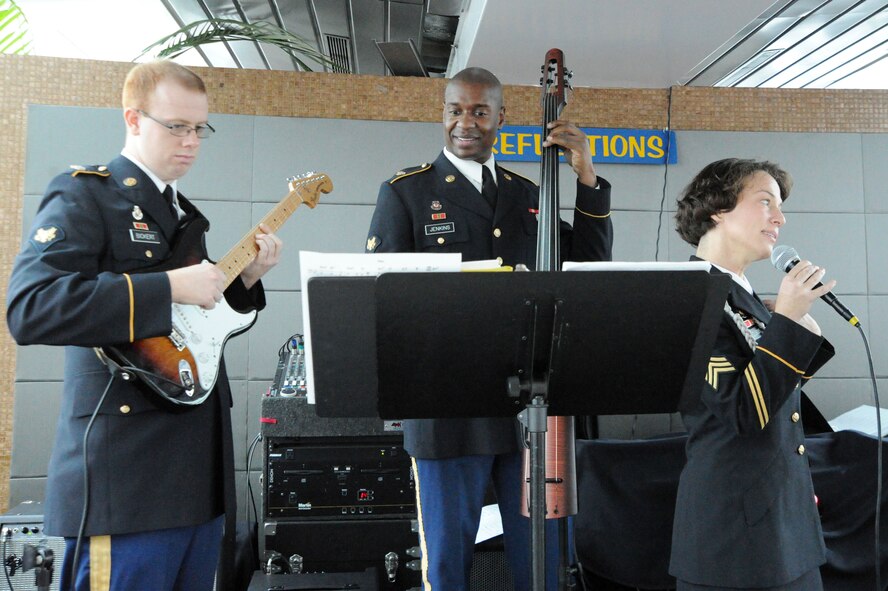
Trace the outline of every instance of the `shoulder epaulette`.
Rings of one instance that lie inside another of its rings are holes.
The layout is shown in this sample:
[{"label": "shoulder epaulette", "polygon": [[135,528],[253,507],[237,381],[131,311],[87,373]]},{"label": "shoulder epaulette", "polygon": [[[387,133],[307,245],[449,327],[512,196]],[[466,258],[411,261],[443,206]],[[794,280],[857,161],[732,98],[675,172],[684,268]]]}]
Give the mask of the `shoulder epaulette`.
[{"label": "shoulder epaulette", "polygon": [[391,184],[397,181],[402,179],[431,169],[432,165],[428,163],[424,163],[419,166],[400,170],[388,181],[390,185]]},{"label": "shoulder epaulette", "polygon": [[507,180],[511,180],[510,175],[514,175],[527,181],[536,186],[539,184],[531,179],[525,176],[505,168],[501,166],[497,165],[502,170],[504,174],[504,178]]},{"label": "shoulder epaulette", "polygon": [[91,165],[87,166],[79,165],[70,165],[70,169],[74,169],[70,176],[75,177],[80,174],[96,175],[104,178],[112,174],[106,165]]}]

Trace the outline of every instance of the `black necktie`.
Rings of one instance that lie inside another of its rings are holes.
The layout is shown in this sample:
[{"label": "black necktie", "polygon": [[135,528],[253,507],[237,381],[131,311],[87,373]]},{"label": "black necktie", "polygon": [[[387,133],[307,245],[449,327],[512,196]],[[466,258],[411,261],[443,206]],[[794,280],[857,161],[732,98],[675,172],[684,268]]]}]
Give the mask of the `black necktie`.
[{"label": "black necktie", "polygon": [[489,167],[482,165],[482,195],[490,205],[492,210],[496,211],[497,195],[497,186],[490,171]]},{"label": "black necktie", "polygon": [[174,217],[178,218],[178,212],[175,206],[173,198],[173,189],[171,185],[167,185],[162,194],[171,212]]}]

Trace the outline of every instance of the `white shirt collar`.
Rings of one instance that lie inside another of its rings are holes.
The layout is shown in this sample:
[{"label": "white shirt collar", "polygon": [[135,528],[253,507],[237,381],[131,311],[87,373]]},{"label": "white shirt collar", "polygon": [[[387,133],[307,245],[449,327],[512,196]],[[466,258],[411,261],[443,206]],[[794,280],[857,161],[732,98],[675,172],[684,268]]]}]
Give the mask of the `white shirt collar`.
[{"label": "white shirt collar", "polygon": [[493,155],[483,164],[477,162],[473,160],[467,160],[461,159],[454,155],[445,146],[443,153],[447,158],[457,169],[462,174],[471,182],[480,193],[482,186],[482,166],[488,167],[492,174],[495,183],[496,181],[495,159]]},{"label": "white shirt collar", "polygon": [[753,289],[750,282],[745,276],[741,276],[730,270],[714,263],[709,262],[718,269],[730,275],[735,282],[746,290],[750,294],[754,294]]},{"label": "white shirt collar", "polygon": [[121,153],[121,155],[127,158],[143,171],[154,183],[162,194],[168,184],[171,186],[173,191],[173,202],[181,217],[181,208],[178,201],[177,180],[167,183],[162,180],[132,154],[124,148]]},{"label": "white shirt collar", "polygon": [[126,158],[141,169],[157,186],[157,190],[162,193],[168,184],[173,188],[173,199],[178,207],[179,201],[177,196],[178,192],[176,188],[176,180],[170,183],[166,183],[158,176],[152,172],[150,168],[141,163],[136,157],[124,148],[120,153],[124,158]]}]

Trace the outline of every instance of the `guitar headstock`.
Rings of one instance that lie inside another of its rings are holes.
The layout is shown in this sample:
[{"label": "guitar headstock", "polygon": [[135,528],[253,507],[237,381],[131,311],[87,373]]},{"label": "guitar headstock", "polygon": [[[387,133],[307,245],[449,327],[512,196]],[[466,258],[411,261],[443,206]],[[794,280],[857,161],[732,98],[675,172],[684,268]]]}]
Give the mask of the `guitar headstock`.
[{"label": "guitar headstock", "polygon": [[544,105],[551,101],[556,105],[556,109],[559,114],[567,103],[568,93],[571,89],[570,84],[571,72],[565,68],[563,51],[554,47],[546,53],[545,60],[541,68],[542,76],[541,75],[542,96],[541,101]]},{"label": "guitar headstock", "polygon": [[307,172],[298,176],[288,178],[288,183],[290,190],[289,198],[296,194],[302,202],[310,208],[314,208],[317,204],[320,198],[320,193],[328,193],[332,191],[333,187],[331,179],[324,173]]}]

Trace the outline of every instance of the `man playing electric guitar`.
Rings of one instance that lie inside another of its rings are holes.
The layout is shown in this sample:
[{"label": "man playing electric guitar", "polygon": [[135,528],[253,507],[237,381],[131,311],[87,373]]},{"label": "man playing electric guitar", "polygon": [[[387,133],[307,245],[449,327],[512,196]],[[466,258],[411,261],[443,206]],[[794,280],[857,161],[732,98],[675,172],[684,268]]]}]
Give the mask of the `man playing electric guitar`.
[{"label": "man playing electric guitar", "polygon": [[173,303],[212,309],[224,298],[231,307],[241,312],[262,309],[266,303],[260,279],[280,260],[281,242],[265,225],[255,237],[256,256],[227,288],[224,273],[208,261],[162,272],[151,268],[171,256],[171,246],[180,227],[203,216],[177,190],[177,181],[193,166],[202,141],[215,131],[208,121],[208,99],[203,81],[191,71],[170,61],[139,64],[129,72],[122,91],[126,140],[122,155],[105,166],[77,167],[51,181],[12,273],[7,300],[7,323],[18,344],[66,345],[63,399],[46,487],[45,526],[47,534],[66,537],[67,546],[61,575],[62,589],[167,590],[212,590],[216,565],[221,564],[218,579],[221,589],[232,582],[229,560],[218,561],[222,540],[233,541],[235,500],[229,386],[223,363],[214,387],[204,403],[176,413],[157,407],[154,397],[135,381],[113,376],[92,349],[170,334]]}]

